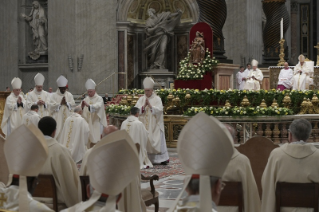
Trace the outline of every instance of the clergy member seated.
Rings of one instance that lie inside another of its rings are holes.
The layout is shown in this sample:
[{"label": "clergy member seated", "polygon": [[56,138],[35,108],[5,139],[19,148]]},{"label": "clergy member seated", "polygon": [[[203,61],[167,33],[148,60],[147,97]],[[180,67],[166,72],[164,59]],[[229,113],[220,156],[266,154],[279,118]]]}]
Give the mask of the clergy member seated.
[{"label": "clergy member seated", "polygon": [[[234,147],[234,152],[230,161],[222,178],[227,185],[227,181],[232,182],[241,182],[242,184],[244,203],[243,207],[243,211],[248,212],[252,211],[255,212],[259,212],[260,210],[261,203],[256,182],[252,171],[249,159],[244,155],[238,152],[239,151]],[[223,212],[238,211],[238,207],[233,207],[219,206],[218,209],[219,212]],[[235,144],[235,135],[236,131],[232,126],[228,124],[224,124],[232,136],[233,140]]]},{"label": "clergy member seated", "polygon": [[9,186],[6,186],[0,182],[0,212],[3,209],[11,211],[16,211],[49,212],[47,211],[54,212],[50,208],[45,205],[34,200],[31,195],[33,192],[36,179],[45,161],[48,156],[47,145],[43,136],[39,129],[35,126],[31,124],[30,126],[22,125],[15,130],[8,138],[4,146],[4,153],[11,174],[10,175]]},{"label": "clergy member seated", "polygon": [[291,82],[293,75],[293,70],[289,68],[288,64],[286,61],[284,64],[284,69],[281,69],[278,79],[278,84],[277,89],[281,90],[290,89],[292,87]]},{"label": "clergy member seated", "polygon": [[308,90],[309,88],[309,84],[311,84],[313,83],[313,79],[310,77],[314,74],[313,73],[309,68],[305,62],[305,57],[302,55],[298,56],[299,62],[294,68],[294,75],[291,83],[293,87],[293,90]]},{"label": "clergy member seated", "polygon": [[38,123],[40,119],[40,115],[38,113],[39,106],[35,104],[31,106],[30,111],[29,111],[25,114],[23,116],[22,123],[26,125],[28,125],[32,123],[33,125],[38,126]]},{"label": "clergy member seated", "polygon": [[245,86],[246,80],[246,78],[249,72],[247,69],[245,71],[243,66],[240,66],[240,71],[236,74],[237,84],[237,89],[239,90],[243,90]]},{"label": "clergy member seated", "polygon": [[138,120],[140,110],[136,107],[132,107],[130,112],[130,116],[123,122],[121,126],[121,130],[125,130],[128,132],[132,139],[135,144],[137,143],[140,145],[139,156],[140,165],[140,169],[144,169],[146,168],[153,167],[152,163],[151,162],[148,157],[146,148],[148,144],[148,133],[144,125],[141,121]]},{"label": "clergy member seated", "polygon": [[61,144],[70,150],[73,160],[77,163],[81,162],[85,153],[87,149],[87,144],[89,139],[90,133],[89,126],[85,119],[81,116],[82,112],[82,108],[78,106],[74,108],[74,111],[66,120],[59,139],[59,143]]},{"label": "clergy member seated", "polygon": [[[288,131],[288,143],[285,144],[273,150],[270,155],[262,177],[262,187],[263,191],[262,196],[262,203],[261,212],[270,212],[275,211],[275,206],[276,200],[275,196],[276,184],[278,182],[303,183],[319,183],[319,150],[314,145],[306,143],[312,131],[312,126],[310,122],[305,119],[295,119],[291,124]],[[309,209],[283,208],[280,210],[289,212],[292,211],[313,211]]]},{"label": "clergy member seated", "polygon": [[[80,188],[78,171],[75,163],[73,160],[69,150],[65,147],[58,143],[56,139],[54,139],[56,131],[57,124],[55,120],[51,117],[48,116],[41,119],[38,124],[39,129],[41,130],[46,140],[48,147],[49,155],[40,173],[40,174],[53,175],[56,185],[57,189],[58,205],[59,210],[64,208],[73,206],[80,201],[79,196]],[[52,203],[52,199],[44,199],[44,203],[48,205]],[[41,197],[41,202],[43,199]]]},{"label": "clergy member seated", "polygon": [[252,64],[253,68],[248,74],[246,78],[246,81],[244,89],[247,90],[260,90],[260,83],[261,83],[263,79],[263,75],[261,70],[259,69],[258,68],[258,61],[256,60],[252,60]]}]

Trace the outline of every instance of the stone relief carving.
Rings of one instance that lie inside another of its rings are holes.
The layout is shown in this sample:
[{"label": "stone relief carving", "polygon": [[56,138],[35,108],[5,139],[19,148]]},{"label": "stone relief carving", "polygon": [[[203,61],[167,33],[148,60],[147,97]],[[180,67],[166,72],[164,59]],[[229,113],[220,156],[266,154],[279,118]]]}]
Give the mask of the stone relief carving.
[{"label": "stone relief carving", "polygon": [[180,19],[183,12],[179,9],[174,13],[167,12],[163,12],[159,14],[151,7],[148,11],[149,17],[146,22],[145,32],[148,37],[144,42],[145,46],[144,52],[148,53],[149,59],[150,69],[165,69],[165,54],[168,42],[169,42],[169,37],[174,34],[172,32],[176,26],[180,23]]},{"label": "stone relief carving", "polygon": [[48,22],[44,8],[42,7],[38,1],[33,1],[32,5],[32,9],[29,15],[22,14],[22,16],[29,24],[32,30],[33,38],[33,43],[35,47],[33,51],[28,53],[31,59],[36,60],[42,55],[47,55],[48,49],[47,40],[48,26]]}]

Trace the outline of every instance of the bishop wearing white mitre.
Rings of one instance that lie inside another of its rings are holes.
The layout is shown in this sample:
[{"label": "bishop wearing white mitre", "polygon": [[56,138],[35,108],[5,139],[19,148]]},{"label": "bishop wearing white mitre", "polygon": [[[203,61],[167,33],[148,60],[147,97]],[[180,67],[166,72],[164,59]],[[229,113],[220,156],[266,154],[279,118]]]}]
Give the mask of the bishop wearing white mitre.
[{"label": "bishop wearing white mitre", "polygon": [[149,155],[149,158],[152,163],[158,163],[167,164],[169,158],[167,150],[164,130],[163,111],[163,105],[160,97],[156,95],[153,91],[154,83],[153,79],[149,77],[146,77],[143,82],[145,95],[139,98],[138,102],[136,103],[135,107],[139,108],[141,112],[139,116],[139,120],[144,124],[146,129],[148,132],[148,138],[147,151]]},{"label": "bishop wearing white mitre", "polygon": [[263,75],[261,70],[259,69],[258,68],[258,61],[256,60],[252,60],[252,64],[253,68],[248,74],[246,78],[247,78],[246,83],[244,89],[247,90],[260,90],[260,83],[261,83],[263,79]]},{"label": "bishop wearing white mitre", "polygon": [[[309,89],[309,84],[312,84],[313,82],[313,78],[312,80],[311,76],[313,73],[306,64],[305,61],[305,57],[302,55],[298,56],[299,62],[295,67],[294,70],[294,75],[292,79],[292,82],[293,90],[304,90]],[[308,87],[307,85],[308,83]]]},{"label": "bishop wearing white mitre", "polygon": [[26,101],[21,93],[21,90],[22,82],[20,78],[14,78],[11,83],[12,87],[12,92],[6,99],[5,107],[1,125],[2,132],[7,136],[9,136],[12,131],[13,131],[22,124],[22,120],[23,116],[25,113],[26,105]]},{"label": "bishop wearing white mitre", "polygon": [[88,96],[81,102],[81,106],[83,110],[82,117],[86,120],[89,125],[90,130],[92,137],[91,143],[97,143],[101,138],[102,133],[104,127],[107,127],[107,123],[106,116],[104,108],[104,102],[102,97],[97,94],[95,89],[96,85],[94,81],[92,79],[88,79],[85,84],[85,86],[87,90]]},{"label": "bishop wearing white mitre", "polygon": [[34,77],[35,87],[33,90],[34,91],[29,92],[27,96],[27,107],[30,111],[31,106],[35,104],[39,106],[38,113],[39,114],[41,118],[45,116],[49,116],[50,114],[49,108],[48,108],[50,97],[50,96],[47,92],[43,90],[43,84],[45,80],[44,76],[40,73],[39,73]]},{"label": "bishop wearing white mitre", "polygon": [[57,127],[55,137],[58,141],[61,132],[63,128],[65,120],[71,115],[71,112],[72,108],[75,104],[72,94],[66,90],[66,88],[68,81],[65,77],[61,75],[57,80],[57,84],[58,88],[56,92],[51,95],[49,105],[50,110],[52,117],[56,120],[57,124]]}]

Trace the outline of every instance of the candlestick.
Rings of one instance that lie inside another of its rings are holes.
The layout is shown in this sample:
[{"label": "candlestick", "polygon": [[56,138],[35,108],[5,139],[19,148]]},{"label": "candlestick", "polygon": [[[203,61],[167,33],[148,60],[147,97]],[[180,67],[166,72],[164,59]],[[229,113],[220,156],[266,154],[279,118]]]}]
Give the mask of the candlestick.
[{"label": "candlestick", "polygon": [[283,39],[283,17],[280,22],[280,39]]}]

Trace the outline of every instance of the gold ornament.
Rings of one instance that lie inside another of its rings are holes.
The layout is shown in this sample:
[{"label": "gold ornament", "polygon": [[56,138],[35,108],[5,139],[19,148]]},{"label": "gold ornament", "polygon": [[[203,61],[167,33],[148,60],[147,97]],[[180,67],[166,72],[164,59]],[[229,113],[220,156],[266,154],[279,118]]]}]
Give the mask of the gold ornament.
[{"label": "gold ornament", "polygon": [[278,107],[278,104],[276,99],[274,98],[273,102],[271,106],[272,107]]},{"label": "gold ornament", "polygon": [[283,102],[285,108],[289,109],[291,104],[291,99],[289,93],[286,93],[286,94],[282,102]]},{"label": "gold ornament", "polygon": [[229,101],[230,100],[226,100],[225,105],[225,107],[232,107]]},{"label": "gold ornament", "polygon": [[241,103],[241,106],[246,107],[250,105],[250,103],[246,95],[245,95]]},{"label": "gold ornament", "polygon": [[264,99],[262,99],[262,101],[260,105],[260,108],[267,108],[267,105]]}]

